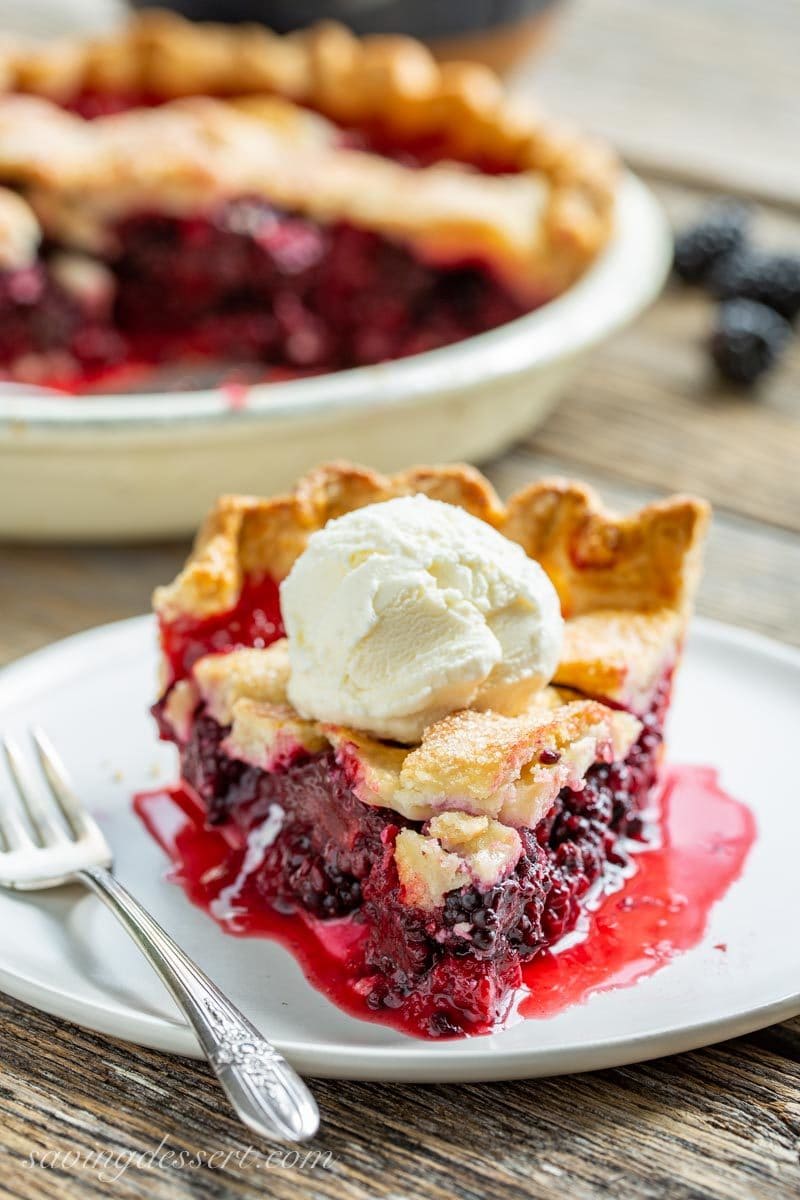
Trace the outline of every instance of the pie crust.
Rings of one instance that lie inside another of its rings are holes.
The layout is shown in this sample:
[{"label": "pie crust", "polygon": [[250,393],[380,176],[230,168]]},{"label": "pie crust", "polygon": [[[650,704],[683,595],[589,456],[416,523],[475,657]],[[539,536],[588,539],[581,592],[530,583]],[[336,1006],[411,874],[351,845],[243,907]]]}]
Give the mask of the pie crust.
[{"label": "pie crust", "polygon": [[531,174],[485,175],[448,163],[417,168],[337,144],[335,129],[320,117],[274,102],[252,110],[215,100],[195,98],[86,121],[39,99],[15,96],[0,99],[0,178],[24,185],[29,204],[49,233],[64,245],[108,256],[116,252],[115,225],[127,215],[150,210],[176,215],[197,214],[238,196],[257,197],[322,224],[344,222],[410,245],[420,259],[437,265],[473,259],[485,260],[522,299],[564,290],[582,265],[551,242],[545,217],[551,188],[543,177]]},{"label": "pie crust", "polygon": [[565,646],[554,682],[589,695],[608,699],[638,712],[644,710],[653,687],[677,656],[700,570],[701,553],[710,513],[707,503],[691,496],[673,496],[622,518],[605,510],[595,492],[581,484],[557,478],[535,481],[511,497],[505,506],[482,474],[470,466],[417,467],[389,476],[341,461],[319,467],[300,479],[293,493],[266,499],[243,496],[223,496],[201,527],[192,554],[174,582],[155,591],[154,606],[165,623],[184,617],[201,620],[234,608],[245,578],[268,575],[278,581],[285,577],[313,531],[342,513],[397,496],[417,493],[460,506],[521,544],[544,568],[558,592],[566,622]]},{"label": "pie crust", "polygon": [[460,711],[430,725],[414,748],[390,744],[355,729],[323,724],[303,718],[290,706],[287,695],[289,664],[285,638],[263,649],[249,648],[205,656],[194,664],[191,679],[179,680],[168,693],[163,714],[179,744],[187,743],[198,706],[228,732],[220,748],[229,760],[271,773],[307,757],[331,752],[355,798],[365,805],[388,809],[409,821],[425,823],[421,830],[404,829],[397,838],[393,854],[408,903],[430,910],[441,905],[447,892],[468,883],[493,884],[513,871],[522,850],[518,829],[535,828],[551,809],[563,787],[581,791],[587,771],[596,763],[624,761],[643,729],[637,717],[592,700],[577,700],[553,687],[544,688],[525,711],[511,718],[494,712]]},{"label": "pie crust", "polygon": [[[12,94],[0,100],[0,179],[29,188],[31,205],[47,228],[68,244],[97,250],[115,216],[150,205],[170,211],[237,194],[257,195],[321,221],[343,220],[411,243],[425,259],[448,260],[474,255],[491,264],[516,291],[559,292],[576,279],[608,240],[612,227],[618,166],[608,148],[512,100],[489,69],[470,63],[438,64],[420,43],[403,37],[356,38],[341,26],[329,24],[283,38],[249,26],[195,25],[164,13],[149,13],[107,38],[37,46],[8,43],[0,50],[0,82]],[[492,165],[490,174],[448,160],[418,169],[342,144],[340,127],[377,128],[392,142],[429,141],[441,146],[440,159]],[[168,101],[87,122],[57,106],[86,91]]]},{"label": "pie crust", "polygon": [[41,238],[40,226],[32,210],[20,196],[10,190],[0,187],[0,270],[14,270],[25,267],[34,261]]},{"label": "pie crust", "polygon": [[229,756],[265,770],[264,759],[273,760],[276,730],[282,731],[281,752],[286,753],[289,733],[302,749],[332,747],[355,795],[364,803],[389,808],[414,821],[429,820],[448,808],[456,795],[464,811],[499,819],[506,825],[533,827],[546,814],[562,787],[578,787],[591,763],[624,758],[641,730],[641,723],[629,713],[609,708],[595,701],[566,698],[553,688],[544,689],[526,711],[511,717],[494,712],[463,710],[433,723],[424,732],[420,744],[412,748],[387,743],[355,729],[303,720],[292,709],[287,698],[288,660],[286,639],[280,639],[265,649],[245,649],[203,657],[193,667],[194,684],[207,712],[221,725],[231,727],[224,747]]}]

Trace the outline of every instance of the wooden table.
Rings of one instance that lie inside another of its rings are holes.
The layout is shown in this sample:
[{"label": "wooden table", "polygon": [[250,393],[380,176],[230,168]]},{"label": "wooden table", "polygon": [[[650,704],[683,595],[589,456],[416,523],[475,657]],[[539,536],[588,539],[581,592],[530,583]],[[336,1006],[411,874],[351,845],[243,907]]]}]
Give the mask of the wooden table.
[{"label": "wooden table", "polygon": [[[423,1087],[321,1081],[314,1085],[324,1117],[316,1167],[274,1161],[256,1170],[246,1135],[228,1113],[205,1066],[116,1043],[3,998],[0,1079],[0,1194],[18,1197],[148,1196],[155,1200],[246,1196],[367,1198],[595,1197],[778,1200],[800,1193],[800,1019],[702,1051],[647,1064],[570,1078],[479,1086]],[[800,645],[800,354],[797,349],[756,399],[737,395],[711,381],[700,342],[711,315],[703,298],[671,289],[643,320],[603,348],[544,427],[488,469],[502,493],[545,470],[576,474],[599,486],[611,502],[625,507],[677,487],[709,495],[717,508],[699,611]],[[636,0],[592,0],[569,13],[550,58],[541,68],[544,92],[615,135],[658,179],[657,190],[677,217],[695,210],[708,186],[718,179],[773,198],[760,217],[765,238],[800,244],[795,208],[800,201],[795,142],[800,120],[795,55],[800,33],[800,11],[788,0],[757,7],[740,0],[684,0],[654,7]],[[144,611],[153,585],[172,576],[187,546],[161,545],[144,548],[56,549],[9,547],[0,550],[0,661],[7,661],[69,632]],[[23,1166],[30,1153],[49,1150],[122,1155],[106,1172],[73,1164],[48,1172]],[[163,1140],[163,1149],[216,1155],[211,1166],[180,1170],[146,1165]],[[701,131],[724,133],[704,159]],[[717,90],[696,74],[705,52]],[[114,1181],[129,1155],[146,1155]],[[714,57],[714,37],[723,41],[723,60]],[[796,933],[797,915],[787,914],[787,930]]]}]

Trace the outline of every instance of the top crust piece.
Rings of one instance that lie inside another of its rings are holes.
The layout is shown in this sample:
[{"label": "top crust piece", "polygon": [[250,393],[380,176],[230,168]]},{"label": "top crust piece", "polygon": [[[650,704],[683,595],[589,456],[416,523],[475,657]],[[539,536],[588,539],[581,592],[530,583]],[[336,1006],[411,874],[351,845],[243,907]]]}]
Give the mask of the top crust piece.
[{"label": "top crust piece", "polygon": [[586,265],[585,247],[579,238],[568,245],[555,235],[548,217],[553,188],[541,173],[485,174],[450,161],[417,167],[347,145],[340,129],[322,117],[278,97],[247,97],[237,102],[195,97],[87,120],[36,96],[0,96],[0,180],[25,187],[29,223],[36,220],[47,237],[80,252],[114,258],[121,251],[117,224],[127,216],[152,210],[175,216],[209,211],[239,197],[258,197],[286,211],[301,214],[324,225],[342,221],[410,245],[421,259],[437,265],[475,259],[485,262],[521,301],[536,303],[563,290]]},{"label": "top crust piece", "polygon": [[61,103],[83,92],[111,93],[137,100],[206,96],[225,99],[274,95],[310,108],[344,126],[376,127],[398,142],[430,139],[442,144],[444,156],[500,164],[503,169],[545,177],[549,184],[543,239],[564,262],[564,285],[574,279],[607,241],[612,228],[618,166],[609,147],[561,125],[509,97],[492,71],[475,63],[440,63],[415,39],[392,36],[357,38],[340,25],[326,24],[282,38],[258,26],[194,24],[172,14],[152,10],[106,38],[27,44],[6,40],[0,48],[0,89],[37,95]]}]

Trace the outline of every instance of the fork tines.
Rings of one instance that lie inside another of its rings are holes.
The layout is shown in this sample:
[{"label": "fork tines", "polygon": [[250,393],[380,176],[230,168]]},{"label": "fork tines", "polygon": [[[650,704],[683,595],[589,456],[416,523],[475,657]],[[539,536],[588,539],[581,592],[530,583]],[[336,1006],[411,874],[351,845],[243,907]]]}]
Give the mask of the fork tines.
[{"label": "fork tines", "polygon": [[41,729],[32,729],[30,735],[35,748],[40,770],[36,772],[17,741],[7,736],[1,739],[9,775],[19,800],[16,804],[9,790],[0,786],[0,834],[3,844],[0,854],[0,884],[13,887],[51,886],[92,865],[110,865],[111,855],[103,834],[72,788],[65,768],[47,735]]}]

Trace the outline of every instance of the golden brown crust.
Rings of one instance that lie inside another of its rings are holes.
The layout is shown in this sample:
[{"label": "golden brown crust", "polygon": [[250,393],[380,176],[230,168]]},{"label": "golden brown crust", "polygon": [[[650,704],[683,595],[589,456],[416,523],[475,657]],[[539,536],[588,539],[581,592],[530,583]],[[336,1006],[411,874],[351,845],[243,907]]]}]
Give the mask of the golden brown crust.
[{"label": "golden brown crust", "polygon": [[86,89],[169,99],[194,96],[238,97],[271,93],[312,108],[338,123],[381,127],[390,138],[441,142],[444,157],[499,163],[503,168],[547,181],[539,229],[543,260],[552,264],[545,283],[557,291],[573,282],[607,241],[612,228],[617,176],[617,161],[605,146],[560,126],[512,100],[489,69],[471,63],[438,64],[421,44],[405,37],[356,38],[341,26],[327,24],[284,38],[247,26],[194,25],[168,13],[141,14],[128,28],[103,39],[35,46],[9,44],[0,53],[0,79],[7,89],[63,100]]},{"label": "golden brown crust", "polygon": [[344,461],[320,466],[301,478],[292,494],[265,499],[232,495],[222,496],[201,527],[187,565],[172,584],[158,588],[153,603],[163,619],[171,620],[181,615],[199,618],[229,609],[235,604],[244,575],[267,574],[282,580],[307,543],[309,535],[337,516],[372,503],[421,492],[435,499],[455,504],[491,524],[500,527],[505,510],[490,483],[479,472],[470,466],[417,467],[389,476]]},{"label": "golden brown crust", "polygon": [[[514,718],[492,712],[460,711],[425,729],[420,745],[404,754],[391,771],[387,769],[383,743],[351,730],[325,728],[335,748],[338,761],[346,770],[353,763],[349,781],[356,795],[365,802],[389,807],[414,820],[426,820],[444,810],[458,808],[469,813],[485,815],[515,827],[533,827],[544,816],[563,787],[580,788],[586,771],[595,762],[624,758],[641,729],[634,717],[588,700],[535,709]],[[380,773],[372,770],[374,762],[380,763]]]},{"label": "golden brown crust", "polygon": [[342,144],[340,131],[323,117],[271,96],[231,102],[195,97],[87,121],[35,96],[0,96],[0,178],[24,187],[49,236],[59,243],[107,255],[116,252],[116,223],[131,213],[154,210],[175,215],[208,211],[234,197],[260,196],[279,207],[324,224],[345,222],[409,245],[420,258],[438,265],[475,259],[487,263],[522,303],[534,304],[562,290],[573,278],[579,262],[550,232],[546,214],[553,187],[543,175],[531,173],[491,175],[448,161],[418,168]]},{"label": "golden brown crust", "polygon": [[709,517],[709,506],[697,498],[678,495],[653,503],[624,518],[606,510],[593,490],[581,484],[557,478],[537,481],[514,495],[508,505],[502,532],[522,545],[528,554],[542,564],[558,590],[566,618],[603,609],[682,610],[694,594],[700,567],[700,553]]},{"label": "golden brown crust", "polygon": [[324,751],[328,744],[320,728],[315,722],[302,718],[289,706],[242,698],[234,704],[231,732],[222,744],[222,750],[232,758],[245,761],[265,771],[276,770],[293,760],[298,753],[313,755]]},{"label": "golden brown crust", "polygon": [[564,652],[555,679],[557,683],[642,710],[658,678],[676,660],[698,578],[701,552],[709,518],[709,506],[701,500],[683,495],[660,501],[622,518],[608,512],[589,488],[562,480],[545,480],[529,485],[503,505],[485,477],[468,466],[418,467],[389,477],[345,462],[318,467],[299,482],[294,493],[269,499],[229,496],[221,498],[200,531],[191,557],[174,582],[157,590],[153,604],[167,622],[181,615],[201,618],[233,607],[244,576],[265,573],[282,580],[314,531],[336,516],[361,506],[418,491],[464,508],[515,540],[544,567],[556,587],[567,620]]},{"label": "golden brown crust", "polygon": [[447,892],[465,886],[490,887],[506,877],[512,872],[522,853],[522,842],[516,830],[484,816],[472,816],[459,811],[448,811],[439,814],[429,821],[422,832],[407,828],[400,831],[395,842],[394,855],[404,904],[430,911],[442,904]]},{"label": "golden brown crust", "polygon": [[23,199],[15,193],[5,188],[0,187],[0,270],[12,270],[27,266],[35,260],[41,236],[41,230],[35,215]]},{"label": "golden brown crust", "polygon": [[486,262],[523,303],[533,304],[562,290],[574,276],[577,261],[550,235],[546,212],[553,188],[543,175],[531,173],[490,175],[448,161],[418,168],[343,144],[340,131],[326,119],[275,97],[256,97],[230,103],[215,99],[194,97],[86,121],[37,96],[0,96],[0,178],[24,187],[49,236],[59,243],[106,255],[116,252],[116,223],[131,213],[154,210],[175,215],[208,211],[237,196],[261,196],[274,205],[324,224],[345,222],[409,245],[420,258],[436,265],[475,259]]},{"label": "golden brown crust", "polygon": [[[224,748],[233,757],[263,768],[265,759],[273,761],[278,746],[289,755],[296,747],[317,752],[331,747],[356,796],[366,804],[390,808],[413,820],[427,820],[450,809],[489,817],[509,826],[533,826],[549,809],[562,786],[579,787],[592,762],[623,759],[640,731],[640,723],[628,713],[613,710],[594,700],[567,700],[555,689],[545,688],[521,714],[511,717],[492,712],[459,711],[429,725],[416,748],[391,745],[359,730],[302,719],[288,703],[287,687],[289,671],[286,640],[282,639],[265,649],[248,649],[203,657],[194,665],[192,689],[218,723],[232,726]],[[181,704],[178,716],[182,721],[187,705]]]},{"label": "golden brown crust", "polygon": [[560,686],[619,702],[636,712],[644,711],[655,688],[665,673],[677,660],[684,628],[683,613],[665,608],[640,612],[608,609],[585,613],[566,621],[563,650],[556,677]]},{"label": "golden brown crust", "polygon": [[245,699],[258,704],[283,705],[287,704],[287,688],[289,677],[289,664],[287,642],[282,638],[266,649],[241,648],[224,655],[206,655],[196,663],[193,670],[194,681],[210,715],[221,725],[230,725],[238,701]]}]

